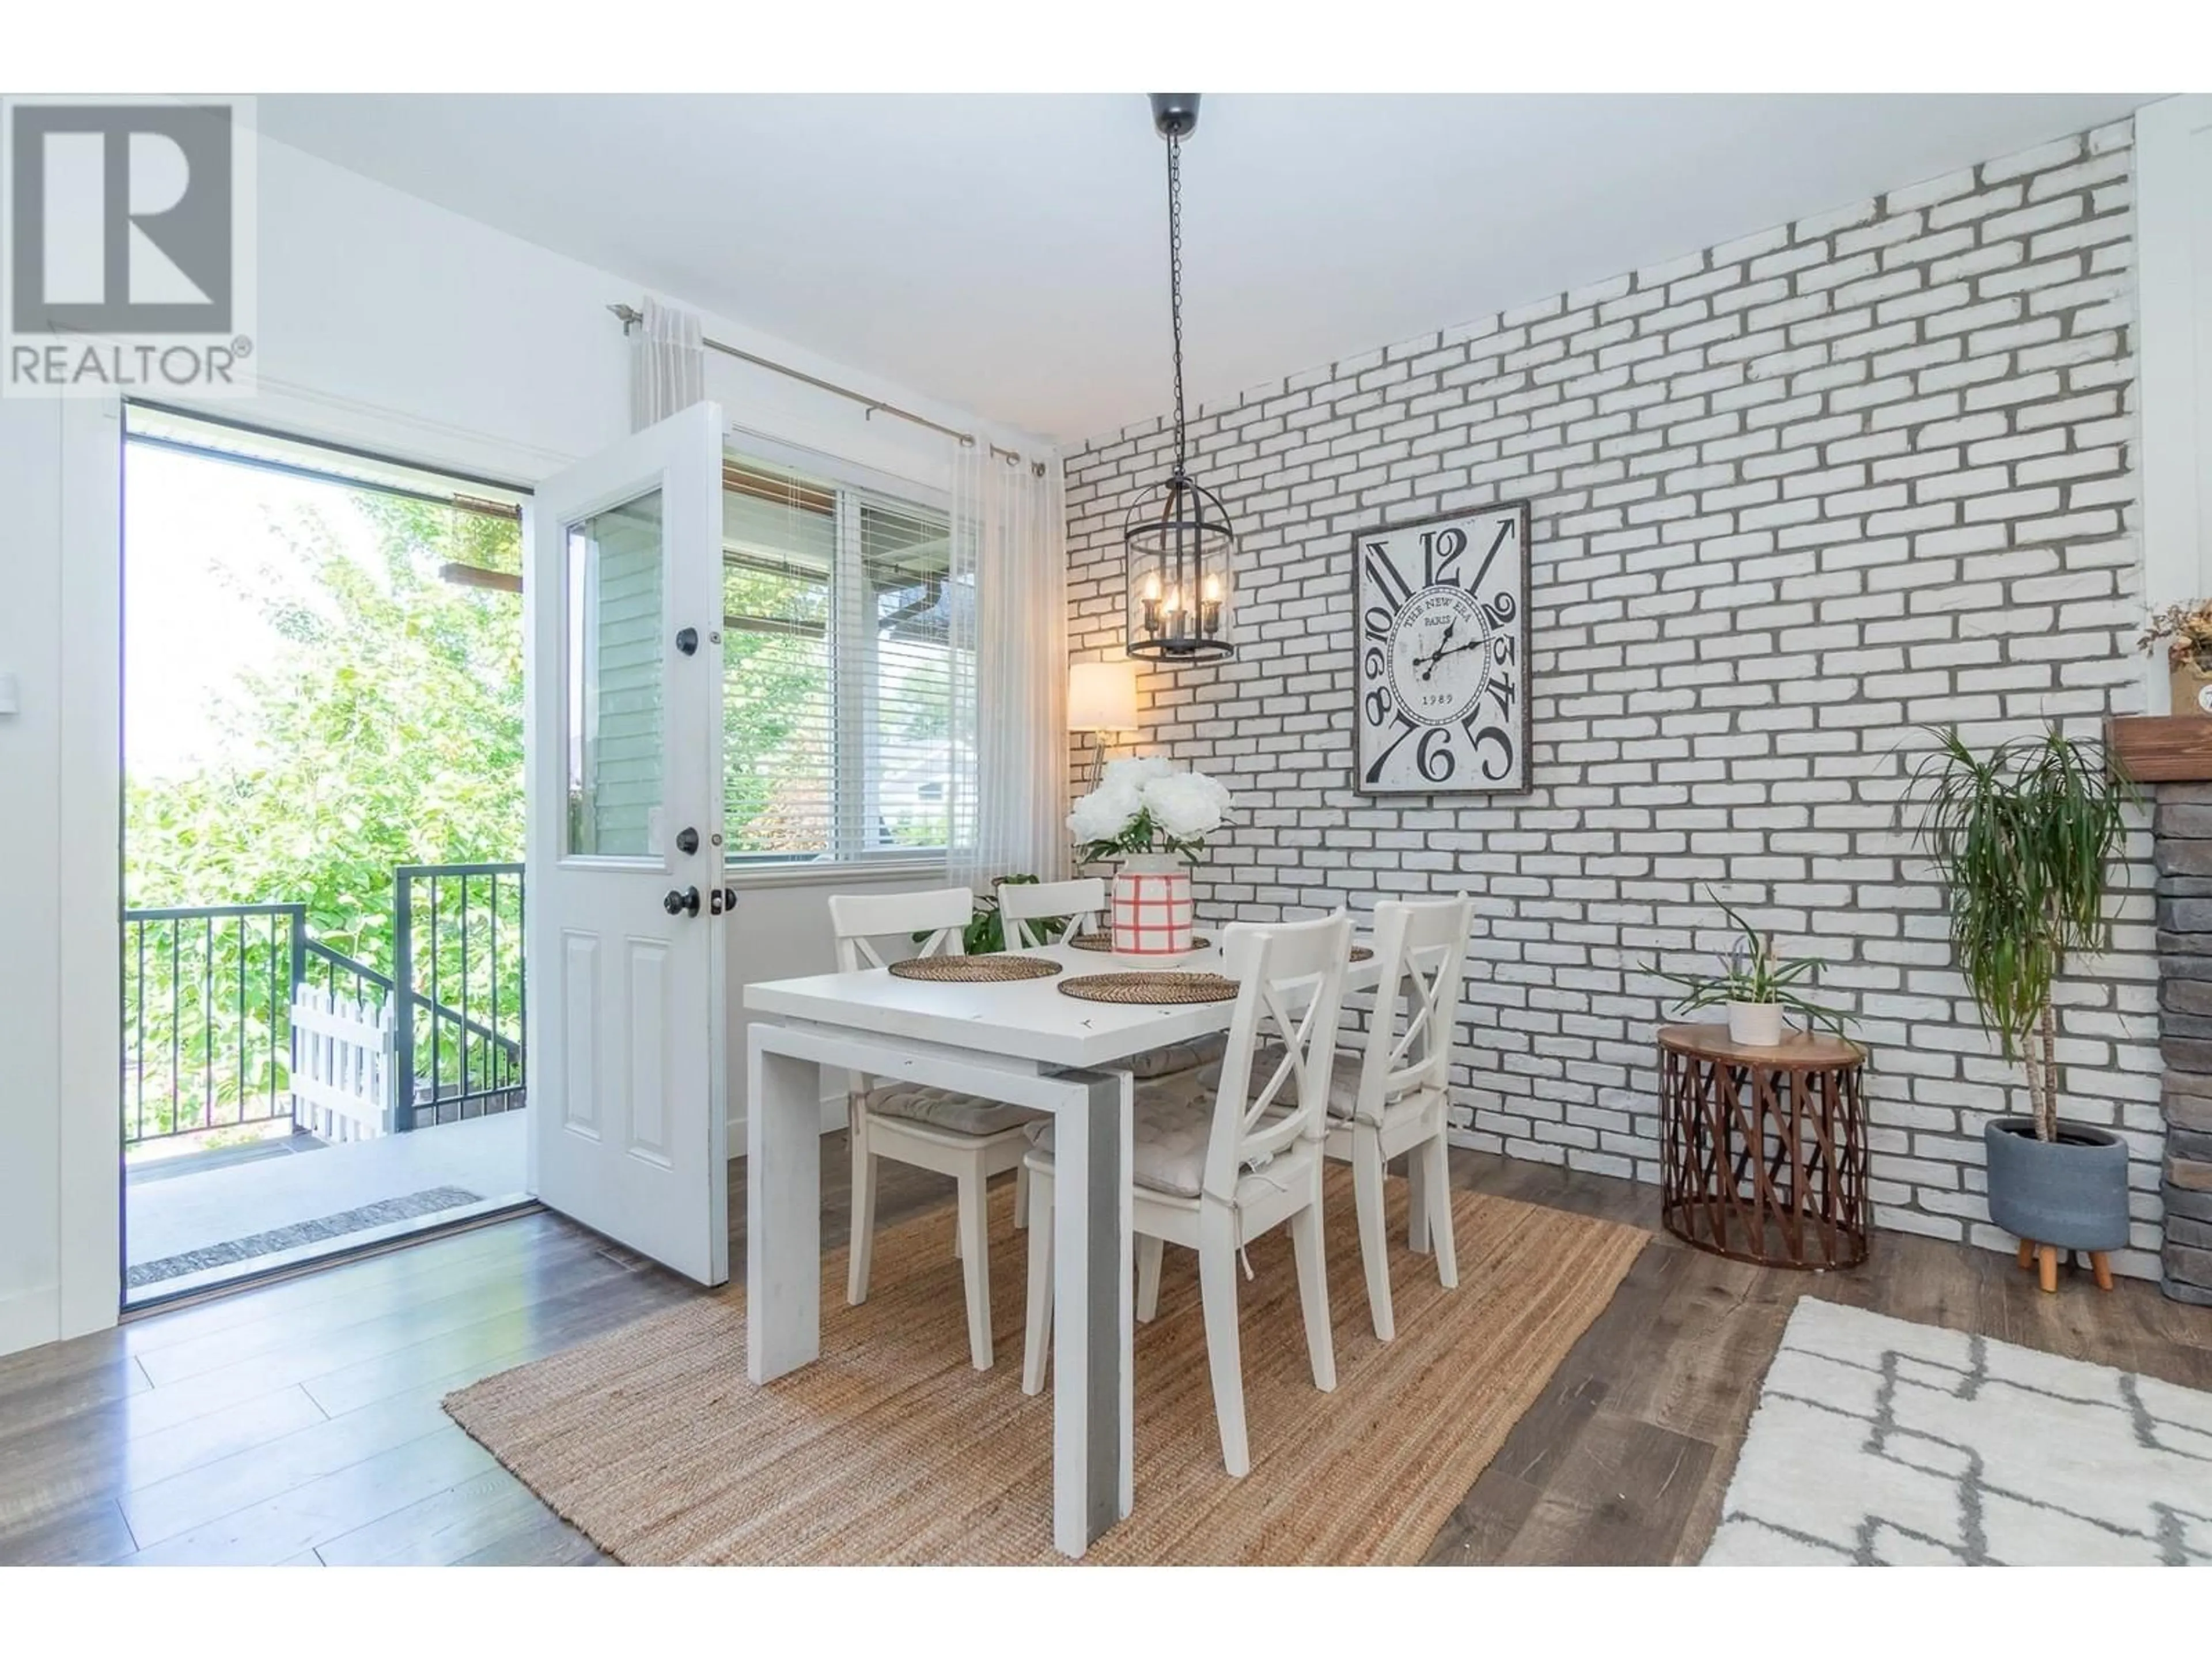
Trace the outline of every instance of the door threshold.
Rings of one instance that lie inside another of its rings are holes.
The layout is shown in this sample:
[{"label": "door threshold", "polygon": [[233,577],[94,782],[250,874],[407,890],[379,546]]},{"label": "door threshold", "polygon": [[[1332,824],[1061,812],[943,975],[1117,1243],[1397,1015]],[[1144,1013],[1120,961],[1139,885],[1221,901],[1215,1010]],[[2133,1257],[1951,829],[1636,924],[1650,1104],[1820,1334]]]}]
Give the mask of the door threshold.
[{"label": "door threshold", "polygon": [[545,1210],[537,1199],[526,1198],[500,1207],[456,1218],[400,1237],[368,1240],[307,1260],[281,1263],[242,1273],[222,1283],[181,1289],[136,1301],[119,1309],[118,1325],[149,1316],[198,1305],[243,1291],[303,1277],[503,1223]]}]

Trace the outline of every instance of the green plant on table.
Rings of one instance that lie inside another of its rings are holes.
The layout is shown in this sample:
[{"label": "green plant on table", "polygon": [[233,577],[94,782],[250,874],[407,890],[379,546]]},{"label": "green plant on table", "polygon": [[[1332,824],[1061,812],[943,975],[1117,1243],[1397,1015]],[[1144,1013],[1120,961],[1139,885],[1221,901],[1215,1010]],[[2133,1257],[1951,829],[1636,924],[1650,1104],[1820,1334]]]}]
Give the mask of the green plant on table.
[{"label": "green plant on table", "polygon": [[2039,738],[2008,740],[1983,757],[1971,751],[1954,727],[1929,729],[1938,745],[1915,765],[1909,799],[1923,805],[1917,841],[1937,869],[1950,913],[1953,956],[1985,1025],[1998,1037],[2005,1059],[2023,1063],[2038,1139],[2057,1139],[2058,1087],[2053,988],[2073,952],[2106,950],[2112,935],[2105,908],[2112,861],[2125,837],[2124,810],[2135,793],[2101,743],[2067,737],[2053,726]]},{"label": "green plant on table", "polygon": [[1656,969],[1657,975],[1683,988],[1675,1011],[1685,1013],[1737,1003],[1776,1005],[1808,1026],[1822,1026],[1842,1036],[1848,1016],[1810,1000],[1801,988],[1817,981],[1818,958],[1783,958],[1775,954],[1771,933],[1763,935],[1734,908],[1719,899],[1709,887],[1703,890],[1741,933],[1742,940],[1729,954],[1717,957],[1722,970],[1711,975]]}]

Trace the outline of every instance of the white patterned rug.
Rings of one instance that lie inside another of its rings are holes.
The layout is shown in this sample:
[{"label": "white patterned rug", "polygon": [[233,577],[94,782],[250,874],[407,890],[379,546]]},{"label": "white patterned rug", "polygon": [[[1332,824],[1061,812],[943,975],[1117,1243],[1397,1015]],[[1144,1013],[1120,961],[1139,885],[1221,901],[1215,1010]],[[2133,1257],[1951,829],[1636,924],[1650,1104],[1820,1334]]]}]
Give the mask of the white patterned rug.
[{"label": "white patterned rug", "polygon": [[2212,1564],[2212,1395],[2111,1369],[1805,1297],[1797,1302],[1763,1387],[1705,1565]]}]

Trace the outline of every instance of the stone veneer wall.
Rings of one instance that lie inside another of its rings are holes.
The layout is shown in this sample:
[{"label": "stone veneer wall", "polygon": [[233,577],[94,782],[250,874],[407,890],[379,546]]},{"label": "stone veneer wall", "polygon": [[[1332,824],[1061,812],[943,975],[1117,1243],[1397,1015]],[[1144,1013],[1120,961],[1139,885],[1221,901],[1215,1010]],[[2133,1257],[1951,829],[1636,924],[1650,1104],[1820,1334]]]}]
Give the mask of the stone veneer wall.
[{"label": "stone veneer wall", "polygon": [[2155,826],[2162,1048],[2166,1068],[2162,1098],[2167,1138],[2163,1172],[2166,1218],[2161,1269],[2166,1294],[2187,1301],[2212,1306],[2212,783],[2159,785]]},{"label": "stone veneer wall", "polygon": [[[1941,901],[1895,818],[1915,724],[1957,721],[1978,745],[2057,720],[2081,734],[2138,706],[2130,132],[2124,122],[1285,378],[1198,412],[1193,467],[1237,515],[1237,655],[1224,665],[1146,674],[1145,746],[1225,776],[1243,811],[1202,873],[1202,913],[1268,919],[1395,894],[1468,890],[1480,900],[1454,1110],[1466,1144],[1617,1175],[1657,1177],[1654,1029],[1667,988],[1644,965],[1688,966],[1724,943],[1705,883],[1778,929],[1783,949],[1826,958],[1825,986],[1870,1042],[1875,1200],[1883,1225],[2008,1248],[1987,1222],[1979,1133],[1991,1111],[2026,1108],[2020,1073],[1994,1055],[1949,962]],[[1521,796],[1364,799],[1351,792],[1351,537],[1362,528],[1522,497],[1532,501],[1533,790]],[[2124,864],[2116,949],[2063,987],[2061,1048],[2068,1115],[2123,1132],[2133,1158],[2134,1246],[2115,1265],[2141,1276],[2158,1272],[2163,1139],[2148,826]],[[1119,651],[1122,620],[1121,516],[1136,493],[1166,471],[1169,435],[1157,418],[1079,447],[1067,459],[1071,640],[1079,655]]]}]

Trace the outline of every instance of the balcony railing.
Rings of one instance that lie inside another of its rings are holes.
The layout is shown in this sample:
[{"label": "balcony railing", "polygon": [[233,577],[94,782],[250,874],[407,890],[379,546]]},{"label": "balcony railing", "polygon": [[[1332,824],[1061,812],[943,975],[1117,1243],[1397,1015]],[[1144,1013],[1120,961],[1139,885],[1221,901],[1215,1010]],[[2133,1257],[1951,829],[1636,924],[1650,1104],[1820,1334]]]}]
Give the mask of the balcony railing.
[{"label": "balcony railing", "polygon": [[125,914],[123,950],[123,1109],[125,1146],[179,1134],[290,1118],[291,996],[304,971],[306,906],[295,902],[129,910]]},{"label": "balcony railing", "polygon": [[526,1024],[523,868],[517,863],[400,866],[395,872],[394,975],[409,989],[408,1009],[398,1025],[398,1073],[417,1080],[413,1102],[406,1107],[406,1127],[446,1122],[520,1105]]},{"label": "balcony railing", "polygon": [[525,1099],[526,1011],[522,866],[507,863],[401,866],[395,871],[391,973],[312,938],[304,902],[137,908],[124,913],[122,1115],[125,1147],[174,1136],[297,1120],[291,1088],[297,1052],[292,1009],[297,992],[308,987],[376,1015],[396,1000],[397,1086],[391,1127],[400,1131],[513,1109]]}]

